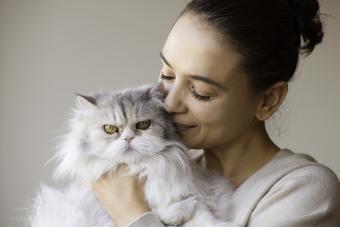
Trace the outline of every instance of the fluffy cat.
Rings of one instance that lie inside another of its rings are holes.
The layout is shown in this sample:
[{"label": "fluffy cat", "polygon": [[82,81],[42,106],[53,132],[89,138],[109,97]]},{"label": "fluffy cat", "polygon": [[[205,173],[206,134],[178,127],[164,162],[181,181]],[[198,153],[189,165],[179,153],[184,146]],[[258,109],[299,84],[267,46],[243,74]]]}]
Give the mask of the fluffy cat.
[{"label": "fluffy cat", "polygon": [[166,225],[181,225],[187,227],[194,227],[233,226],[227,222],[230,203],[229,198],[232,192],[231,186],[223,177],[204,169],[190,160],[186,152],[187,148],[181,143],[172,122],[171,115],[165,111],[162,101],[163,96],[161,86],[146,86],[114,92],[100,92],[87,96],[78,94],[76,103],[70,123],[68,132],[63,138],[56,156],[58,163],[55,173],[57,177],[69,177],[74,181],[68,188],[61,190],[46,186],[42,187],[36,199],[30,222],[32,227],[114,227],[115,225],[100,205],[90,188],[85,184],[96,180],[109,171],[114,172],[120,164],[124,163],[128,165],[129,173],[144,181],[145,198],[151,210],[160,217],[161,221]]}]

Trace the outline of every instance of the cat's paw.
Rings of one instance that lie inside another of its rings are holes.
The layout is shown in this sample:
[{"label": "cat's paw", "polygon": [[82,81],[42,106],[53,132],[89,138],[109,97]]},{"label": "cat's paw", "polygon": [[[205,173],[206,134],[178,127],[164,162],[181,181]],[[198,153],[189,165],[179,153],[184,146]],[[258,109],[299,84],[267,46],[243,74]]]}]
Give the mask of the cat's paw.
[{"label": "cat's paw", "polygon": [[168,205],[157,208],[157,212],[162,222],[167,225],[181,225],[191,219],[196,210],[197,204],[197,200],[195,196],[191,196],[183,200],[169,204]]}]

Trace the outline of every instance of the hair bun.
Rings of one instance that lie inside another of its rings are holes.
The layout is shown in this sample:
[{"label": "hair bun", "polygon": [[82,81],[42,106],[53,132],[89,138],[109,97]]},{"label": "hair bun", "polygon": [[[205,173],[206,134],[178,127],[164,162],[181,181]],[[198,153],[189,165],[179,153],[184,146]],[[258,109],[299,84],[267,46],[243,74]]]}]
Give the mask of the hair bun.
[{"label": "hair bun", "polygon": [[303,44],[300,48],[300,52],[308,55],[314,50],[315,46],[321,42],[324,34],[323,29],[322,23],[320,19],[319,4],[318,0],[288,0],[289,7],[295,16],[297,20],[302,38],[303,40]]}]

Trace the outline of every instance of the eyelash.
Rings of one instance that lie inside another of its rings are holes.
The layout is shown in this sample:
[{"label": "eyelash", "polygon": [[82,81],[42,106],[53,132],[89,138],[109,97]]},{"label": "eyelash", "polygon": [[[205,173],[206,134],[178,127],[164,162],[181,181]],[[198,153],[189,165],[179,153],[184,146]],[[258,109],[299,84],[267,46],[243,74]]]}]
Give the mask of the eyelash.
[{"label": "eyelash", "polygon": [[[203,96],[198,94],[195,90],[193,85],[190,85],[190,91],[193,97],[200,101],[202,101],[206,102],[211,100],[212,96]],[[172,80],[174,77],[167,76],[162,73],[160,76],[161,79],[164,80]]]},{"label": "eyelash", "polygon": [[160,76],[161,79],[166,80],[172,80],[173,78],[174,77],[167,76],[162,73]]}]

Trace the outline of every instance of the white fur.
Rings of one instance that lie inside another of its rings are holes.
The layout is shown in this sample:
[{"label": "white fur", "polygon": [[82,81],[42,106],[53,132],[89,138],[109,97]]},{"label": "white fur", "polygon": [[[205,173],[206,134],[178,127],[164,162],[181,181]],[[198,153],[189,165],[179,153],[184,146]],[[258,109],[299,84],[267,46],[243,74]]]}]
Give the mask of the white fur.
[{"label": "white fur", "polygon": [[31,226],[38,227],[109,227],[113,227],[115,226],[97,201],[92,191],[89,190],[85,187],[78,185],[73,185],[63,191],[59,190],[43,185],[35,202],[35,206],[36,208],[35,213],[31,218]]},{"label": "white fur", "polygon": [[[115,226],[97,200],[94,194],[86,184],[96,180],[108,171],[114,173],[120,163],[128,164],[129,174],[134,175],[145,182],[144,189],[146,201],[154,213],[158,214],[163,223],[170,225],[182,225],[186,227],[197,227],[233,226],[227,222],[230,201],[231,187],[223,177],[202,168],[189,159],[184,145],[177,141],[165,139],[160,136],[162,127],[158,127],[157,124],[151,125],[149,130],[141,131],[133,130],[133,122],[138,122],[138,116],[133,114],[138,108],[128,102],[124,104],[129,111],[126,115],[128,119],[124,119],[122,110],[109,108],[107,103],[111,95],[106,95],[104,100],[101,104],[93,105],[82,98],[78,98],[78,108],[74,110],[74,116],[70,123],[70,132],[66,134],[55,157],[59,162],[54,175],[60,177],[69,177],[76,181],[64,190],[42,186],[35,203],[30,221],[32,227],[111,227]],[[123,124],[121,133],[110,135],[104,133],[101,126],[110,122],[118,125]],[[132,141],[129,149],[129,144],[120,136],[128,134],[135,137]]]},{"label": "white fur", "polygon": [[[183,226],[187,227],[202,226],[210,227],[219,225],[226,226],[232,226],[219,220],[227,221],[227,216],[229,209],[230,186],[223,178],[213,174],[200,174],[201,168],[190,161],[185,154],[183,149],[177,143],[172,146],[167,146],[166,150],[162,151],[165,155],[153,157],[139,165],[129,164],[130,173],[146,179],[144,186],[145,196],[148,203],[153,212],[159,215],[161,220],[165,223],[175,225],[186,222]],[[32,221],[32,227],[55,227],[59,226],[68,227],[94,227],[98,226],[109,227],[114,226],[112,222],[100,205],[93,194],[85,185],[73,184],[67,189],[63,191],[43,186],[39,195],[36,206],[36,214]],[[98,163],[102,168],[90,168],[98,170],[103,173],[116,167],[115,162],[110,166],[106,164],[106,170],[101,166],[101,161],[95,160],[88,160],[89,166],[94,166],[92,162]],[[77,164],[77,159],[72,159],[76,162],[69,162],[69,168],[81,170],[84,166],[81,160]],[[214,183],[214,187],[219,189],[220,193],[213,192],[210,183]],[[194,165],[195,172],[192,171],[190,165]],[[212,210],[217,211],[215,215]]]}]

